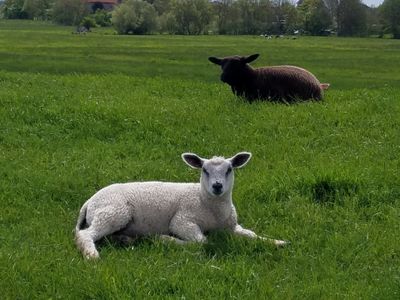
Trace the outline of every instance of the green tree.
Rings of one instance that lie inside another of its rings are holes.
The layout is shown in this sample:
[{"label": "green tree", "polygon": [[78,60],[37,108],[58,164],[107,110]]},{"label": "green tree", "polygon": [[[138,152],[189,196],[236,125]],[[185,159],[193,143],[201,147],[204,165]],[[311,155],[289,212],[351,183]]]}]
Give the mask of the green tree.
[{"label": "green tree", "polygon": [[153,0],[152,3],[158,14],[160,16],[166,13],[169,13],[171,9],[172,4],[172,0]]},{"label": "green tree", "polygon": [[213,3],[213,13],[215,17],[215,23],[216,31],[220,34],[236,34],[240,33],[240,25],[241,21],[240,8],[236,5],[234,0],[223,0]]},{"label": "green tree", "polygon": [[153,32],[157,27],[157,13],[153,5],[145,1],[137,0],[127,0],[120,5],[113,11],[112,16],[112,22],[119,34],[147,34]]},{"label": "green tree", "polygon": [[383,19],[383,22],[388,31],[392,33],[393,34],[393,38],[398,39],[400,39],[400,0],[385,0],[381,6],[380,8]]},{"label": "green tree", "polygon": [[369,36],[374,35],[382,36],[383,34],[383,29],[380,12],[379,8],[375,7],[367,7],[366,9],[367,29],[367,33]]},{"label": "green tree", "polygon": [[52,6],[54,1],[52,0],[25,0],[24,3],[22,10],[27,13],[28,17],[32,19],[39,19],[46,20],[50,18],[50,10]]},{"label": "green tree", "polygon": [[177,32],[177,28],[175,16],[173,12],[172,11],[168,11],[159,16],[158,20],[160,31],[161,33],[165,33],[174,34]]},{"label": "green tree", "polygon": [[303,29],[313,35],[318,35],[322,33],[322,31],[328,28],[332,25],[332,21],[330,13],[323,0],[306,0],[298,7],[301,17],[302,21]]},{"label": "green tree", "polygon": [[89,11],[84,0],[56,0],[54,4],[53,13],[53,21],[60,24],[67,25],[79,25],[83,18],[89,14]]},{"label": "green tree", "polygon": [[174,16],[176,23],[176,33],[181,34],[198,35],[206,32],[207,27],[210,23],[212,18],[210,3],[206,0],[174,0],[172,7],[172,12]]},{"label": "green tree", "polygon": [[[220,34],[253,34],[268,33],[272,32],[276,18],[275,13],[276,13],[274,4],[269,0],[240,0],[236,1],[232,0],[223,0],[215,3],[214,6],[214,10],[216,18],[216,28]],[[286,8],[279,10],[284,19],[283,15],[293,16],[293,14]]]},{"label": "green tree", "polygon": [[4,4],[3,5],[2,10],[4,18],[9,19],[25,19],[29,17],[27,13],[23,10],[24,2],[24,0],[5,0]]},{"label": "green tree", "polygon": [[292,34],[295,30],[299,28],[299,15],[298,11],[294,5],[290,2],[286,0],[281,1],[276,1],[273,5],[273,16],[275,19],[273,30],[274,33],[282,34],[284,33],[288,34]]},{"label": "green tree", "polygon": [[261,28],[257,14],[258,10],[258,4],[256,0],[237,0],[236,4],[240,13],[240,26],[240,30],[242,34],[257,34],[261,33]]},{"label": "green tree", "polygon": [[323,0],[325,5],[329,12],[331,20],[332,20],[332,25],[335,29],[337,26],[337,10],[340,0]]},{"label": "green tree", "polygon": [[154,0],[153,5],[158,15],[158,23],[160,32],[164,33],[165,32],[172,34],[176,33],[177,30],[175,15],[172,10],[173,6],[173,0]]},{"label": "green tree", "polygon": [[360,0],[341,0],[338,6],[337,11],[337,18],[338,36],[361,36],[365,35],[367,30],[366,9]]}]

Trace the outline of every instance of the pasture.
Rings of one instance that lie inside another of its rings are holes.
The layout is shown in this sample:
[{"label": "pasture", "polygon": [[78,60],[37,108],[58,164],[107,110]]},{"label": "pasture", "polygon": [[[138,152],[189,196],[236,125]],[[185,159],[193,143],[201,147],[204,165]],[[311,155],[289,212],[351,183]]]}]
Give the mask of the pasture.
[{"label": "pasture", "polygon": [[[0,21],[0,299],[228,299],[399,299],[400,288],[400,41],[379,39],[323,38],[307,37],[268,40],[252,36],[116,36],[109,30],[96,29],[87,35],[70,34],[75,29],[43,23]],[[261,235],[290,240],[290,247],[278,249],[261,241],[246,240],[223,232],[211,233],[208,244],[183,246],[162,242],[156,238],[141,239],[132,247],[123,247],[106,240],[99,246],[101,261],[84,261],[73,242],[73,231],[80,207],[96,190],[111,183],[143,180],[198,181],[199,173],[187,167],[180,158],[181,152],[194,152],[204,157],[215,155],[229,156],[243,150],[252,152],[253,158],[243,170],[237,171],[233,196],[240,223]],[[331,84],[324,101],[288,105],[258,102],[249,104],[233,96],[228,86],[219,81],[220,69],[208,62],[207,56],[261,53],[254,65],[294,64],[307,68],[322,81]]]}]

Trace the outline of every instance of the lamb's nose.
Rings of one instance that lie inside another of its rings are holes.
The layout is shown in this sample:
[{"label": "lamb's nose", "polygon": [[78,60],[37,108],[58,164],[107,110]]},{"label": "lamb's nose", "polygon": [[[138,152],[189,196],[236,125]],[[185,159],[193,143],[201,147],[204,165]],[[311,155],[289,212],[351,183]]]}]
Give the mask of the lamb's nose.
[{"label": "lamb's nose", "polygon": [[215,194],[219,194],[223,191],[222,190],[223,185],[219,182],[217,182],[213,184],[212,187]]}]

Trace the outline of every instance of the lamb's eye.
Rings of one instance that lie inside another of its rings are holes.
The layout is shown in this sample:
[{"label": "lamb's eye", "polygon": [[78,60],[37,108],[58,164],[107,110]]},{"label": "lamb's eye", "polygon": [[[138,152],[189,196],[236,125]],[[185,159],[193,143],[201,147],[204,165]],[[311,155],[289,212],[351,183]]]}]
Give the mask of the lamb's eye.
[{"label": "lamb's eye", "polygon": [[207,170],[203,168],[203,173],[207,176],[209,176],[209,174]]},{"label": "lamb's eye", "polygon": [[232,168],[230,167],[229,167],[226,172],[226,175],[228,175],[232,172]]}]

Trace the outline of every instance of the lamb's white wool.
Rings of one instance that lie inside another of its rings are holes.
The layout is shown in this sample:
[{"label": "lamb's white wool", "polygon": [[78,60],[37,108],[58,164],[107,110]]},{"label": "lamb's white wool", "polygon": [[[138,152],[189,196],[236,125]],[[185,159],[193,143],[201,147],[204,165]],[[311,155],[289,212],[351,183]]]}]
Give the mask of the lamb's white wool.
[{"label": "lamb's white wool", "polygon": [[[253,238],[260,238],[253,232],[243,228],[237,224],[237,216],[235,208],[232,202],[232,191],[234,179],[233,169],[243,167],[251,157],[251,153],[241,152],[231,158],[215,157],[208,159],[201,158],[195,154],[187,153],[182,155],[183,160],[190,166],[202,170],[200,183],[141,182],[136,182],[121,184],[114,184],[104,188],[91,197],[82,207],[79,215],[75,233],[76,244],[86,258],[95,258],[99,256],[95,246],[96,241],[108,235],[113,234],[126,242],[138,236],[157,234],[168,240],[173,240],[178,243],[193,242],[206,242],[205,231],[225,228],[237,234]],[[285,245],[284,241],[261,238],[271,242],[278,246]]]}]

